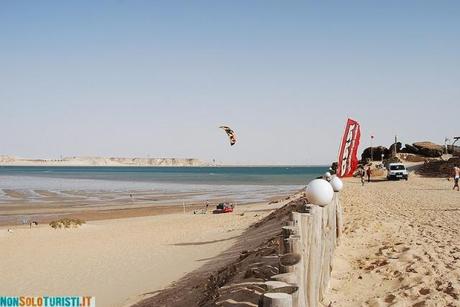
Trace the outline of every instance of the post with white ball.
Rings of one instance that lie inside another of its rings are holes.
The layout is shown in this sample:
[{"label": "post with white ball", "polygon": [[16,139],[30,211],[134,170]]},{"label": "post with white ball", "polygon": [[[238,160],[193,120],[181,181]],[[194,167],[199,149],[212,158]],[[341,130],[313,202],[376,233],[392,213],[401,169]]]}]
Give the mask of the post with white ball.
[{"label": "post with white ball", "polygon": [[301,213],[301,221],[299,234],[301,238],[303,270],[303,278],[297,279],[300,288],[302,287],[304,297],[303,301],[303,305],[312,307],[319,306],[329,286],[332,268],[333,254],[338,241],[339,227],[338,215],[339,208],[338,192],[343,189],[343,182],[337,176],[326,173],[323,177],[325,179],[316,179],[311,181],[306,188],[306,197],[309,203],[304,210],[308,213]]},{"label": "post with white ball", "polygon": [[326,172],[322,179],[312,180],[306,187],[305,194],[308,204],[298,212],[292,212],[290,222],[282,230],[282,255],[280,259],[280,274],[273,276],[273,280],[287,282],[297,287],[297,291],[291,295],[279,295],[268,292],[264,295],[263,306],[281,306],[316,307],[321,306],[320,303],[329,287],[334,252],[342,233],[342,213],[338,194],[343,188],[343,181],[335,175]]},{"label": "post with white ball", "polygon": [[331,178],[330,183],[331,187],[332,187],[334,192],[340,192],[343,188],[343,183],[341,179],[335,175],[334,174]]},{"label": "post with white ball", "polygon": [[310,203],[318,206],[323,207],[329,204],[332,200],[334,196],[334,191],[330,183],[323,179],[314,179],[307,185],[306,190],[306,197]]},{"label": "post with white ball", "polygon": [[[336,213],[336,240],[335,244],[338,245],[342,236],[343,224],[343,217],[341,204],[339,200],[338,196],[334,198],[334,202]],[[338,176],[334,175],[331,179],[330,183],[336,193],[340,192],[343,188],[343,183],[342,181]]]}]

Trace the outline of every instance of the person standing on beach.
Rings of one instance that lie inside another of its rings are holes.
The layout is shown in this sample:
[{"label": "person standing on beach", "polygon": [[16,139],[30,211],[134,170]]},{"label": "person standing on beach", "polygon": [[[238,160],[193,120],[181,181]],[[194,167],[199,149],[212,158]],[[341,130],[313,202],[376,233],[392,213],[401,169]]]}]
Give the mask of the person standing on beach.
[{"label": "person standing on beach", "polygon": [[371,167],[369,166],[366,171],[367,176],[368,180],[368,183],[370,183],[371,173]]},{"label": "person standing on beach", "polygon": [[454,191],[456,187],[458,192],[459,191],[460,191],[459,183],[460,175],[460,169],[456,163],[454,166],[454,185],[453,189]]},{"label": "person standing on beach", "polygon": [[363,166],[360,166],[358,172],[358,174],[361,180],[362,186],[364,186],[365,181],[364,176],[365,178],[365,171]]}]

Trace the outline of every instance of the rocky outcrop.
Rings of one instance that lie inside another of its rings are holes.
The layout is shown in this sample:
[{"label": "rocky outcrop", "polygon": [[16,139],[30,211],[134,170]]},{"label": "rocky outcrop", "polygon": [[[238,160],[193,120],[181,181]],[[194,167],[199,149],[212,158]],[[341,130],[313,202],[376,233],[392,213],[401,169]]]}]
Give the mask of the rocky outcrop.
[{"label": "rocky outcrop", "polygon": [[416,172],[417,173],[423,176],[432,177],[452,177],[454,165],[460,165],[460,157],[450,158],[448,161],[437,160],[439,161],[431,161],[426,163],[419,168]]},{"label": "rocky outcrop", "polygon": [[387,147],[382,146],[378,146],[376,147],[369,147],[364,150],[361,156],[361,160],[364,161],[369,161],[373,160],[374,161],[378,161],[382,160],[382,154],[384,155],[384,159],[388,158],[390,156],[390,152]]},{"label": "rocky outcrop", "polygon": [[423,162],[427,161],[427,158],[420,155],[408,153],[403,153],[399,154],[399,156],[403,161],[412,162]]},{"label": "rocky outcrop", "polygon": [[417,142],[412,145],[418,149],[418,154],[428,157],[440,157],[443,153],[444,149],[443,146],[430,142]]},{"label": "rocky outcrop", "polygon": [[[384,159],[388,159],[389,157],[394,156],[395,148],[397,153],[404,154],[404,157],[408,157],[407,161],[411,161],[415,162],[422,161],[426,161],[426,158],[439,158],[443,155],[445,151],[445,147],[428,141],[418,142],[411,144],[405,144],[404,148],[402,147],[402,143],[398,142],[391,145],[388,149],[383,146],[373,147],[373,157],[374,161],[380,161],[382,153],[384,154]],[[362,161],[371,161],[371,147],[368,147],[363,151],[362,156]],[[449,148],[449,153],[454,153],[454,155],[460,155],[460,147],[456,146],[453,148]]]},{"label": "rocky outcrop", "polygon": [[448,152],[449,154],[453,154],[455,156],[460,156],[460,146],[453,145],[455,146],[448,145]]},{"label": "rocky outcrop", "polygon": [[405,147],[400,151],[403,153],[415,154],[419,154],[419,152],[418,148],[410,144],[405,144]]},{"label": "rocky outcrop", "polygon": [[396,153],[402,152],[401,151],[402,147],[402,143],[400,142],[396,142],[398,143],[394,143],[389,147],[389,151],[390,155],[394,155],[395,151],[395,147],[396,149]]}]

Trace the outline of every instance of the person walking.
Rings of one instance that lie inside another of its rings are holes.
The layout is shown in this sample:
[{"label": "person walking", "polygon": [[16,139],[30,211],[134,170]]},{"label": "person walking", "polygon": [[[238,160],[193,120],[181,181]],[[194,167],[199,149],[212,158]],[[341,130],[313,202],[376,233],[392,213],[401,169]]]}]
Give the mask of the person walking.
[{"label": "person walking", "polygon": [[370,183],[371,179],[370,181],[371,175],[371,166],[368,166],[367,170],[366,171],[368,183]]},{"label": "person walking", "polygon": [[363,166],[360,166],[359,168],[358,175],[359,175],[361,180],[362,186],[364,186],[365,181],[364,176],[365,178],[365,171]]},{"label": "person walking", "polygon": [[458,192],[459,191],[460,191],[459,183],[460,175],[460,167],[459,169],[458,164],[455,164],[454,167],[454,184],[453,189],[454,191],[456,187]]}]

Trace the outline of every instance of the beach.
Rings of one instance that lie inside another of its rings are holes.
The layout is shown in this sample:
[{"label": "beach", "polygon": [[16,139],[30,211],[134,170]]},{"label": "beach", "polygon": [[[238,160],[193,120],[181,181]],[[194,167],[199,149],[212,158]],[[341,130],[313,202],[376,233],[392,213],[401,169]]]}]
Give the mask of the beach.
[{"label": "beach", "polygon": [[[126,306],[148,297],[189,273],[204,266],[215,257],[226,253],[248,227],[288,201],[288,196],[302,188],[309,178],[316,176],[323,168],[274,167],[186,168],[88,167],[84,168],[28,167],[2,167],[0,171],[0,245],[5,252],[0,256],[0,293],[7,295],[87,295],[96,297],[97,306]],[[61,218],[76,218],[86,222],[80,228],[54,229],[47,223]],[[226,214],[211,214],[217,204],[224,201],[231,202],[235,207],[235,212]],[[209,205],[207,214],[201,214],[206,208],[206,201]],[[39,225],[28,226],[33,221]]]},{"label": "beach", "polygon": [[341,197],[344,210],[345,227],[343,239],[336,252],[332,276],[331,290],[324,301],[325,305],[341,306],[459,306],[460,272],[460,243],[458,239],[460,231],[460,193],[452,190],[453,181],[442,178],[422,178],[412,174],[408,181],[387,181],[381,178],[362,187],[358,179],[347,179]]},{"label": "beach", "polygon": [[[246,247],[254,248],[263,237],[257,238],[258,227],[248,232],[249,227],[295,198],[282,197],[275,204],[267,201],[237,206],[235,212],[228,214],[193,214],[194,206],[187,208],[185,214],[181,205],[153,208],[114,210],[104,210],[106,215],[86,213],[90,219],[82,227],[56,230],[43,223],[30,229],[27,225],[4,226],[0,227],[0,244],[5,251],[0,258],[0,292],[10,295],[94,295],[98,306],[128,306],[152,297],[164,289],[186,286],[192,287],[195,282],[203,282],[207,275],[220,270],[223,263],[232,263]],[[453,182],[443,178],[422,178],[412,172],[408,181],[390,181],[377,176],[363,186],[357,177],[344,179],[345,187],[339,195],[343,207],[345,225],[341,242],[335,253],[330,290],[322,302],[325,306],[458,306],[460,282],[460,245],[458,241],[460,230],[460,193],[451,190]],[[278,222],[273,225],[263,224],[264,237],[269,238],[279,232],[280,226]],[[139,306],[148,306],[148,300]],[[241,234],[251,234],[244,239]]]},{"label": "beach", "polygon": [[210,214],[177,213],[131,218],[102,220],[88,222],[80,228],[64,229],[53,229],[47,225],[40,225],[36,228],[21,226],[12,227],[13,233],[8,233],[6,227],[0,228],[0,245],[3,251],[0,257],[0,293],[11,295],[88,295],[96,297],[97,306],[128,306],[161,290],[187,273],[206,265],[208,261],[230,248],[246,228],[286,202],[276,204],[262,203],[240,206],[233,213],[216,215]]},{"label": "beach", "polygon": [[97,307],[358,307],[460,307],[460,193],[451,188],[460,181],[460,140],[458,102],[460,98],[460,1],[212,1],[2,1],[0,8],[0,132],[0,305],[65,305],[83,307],[94,300]]}]

